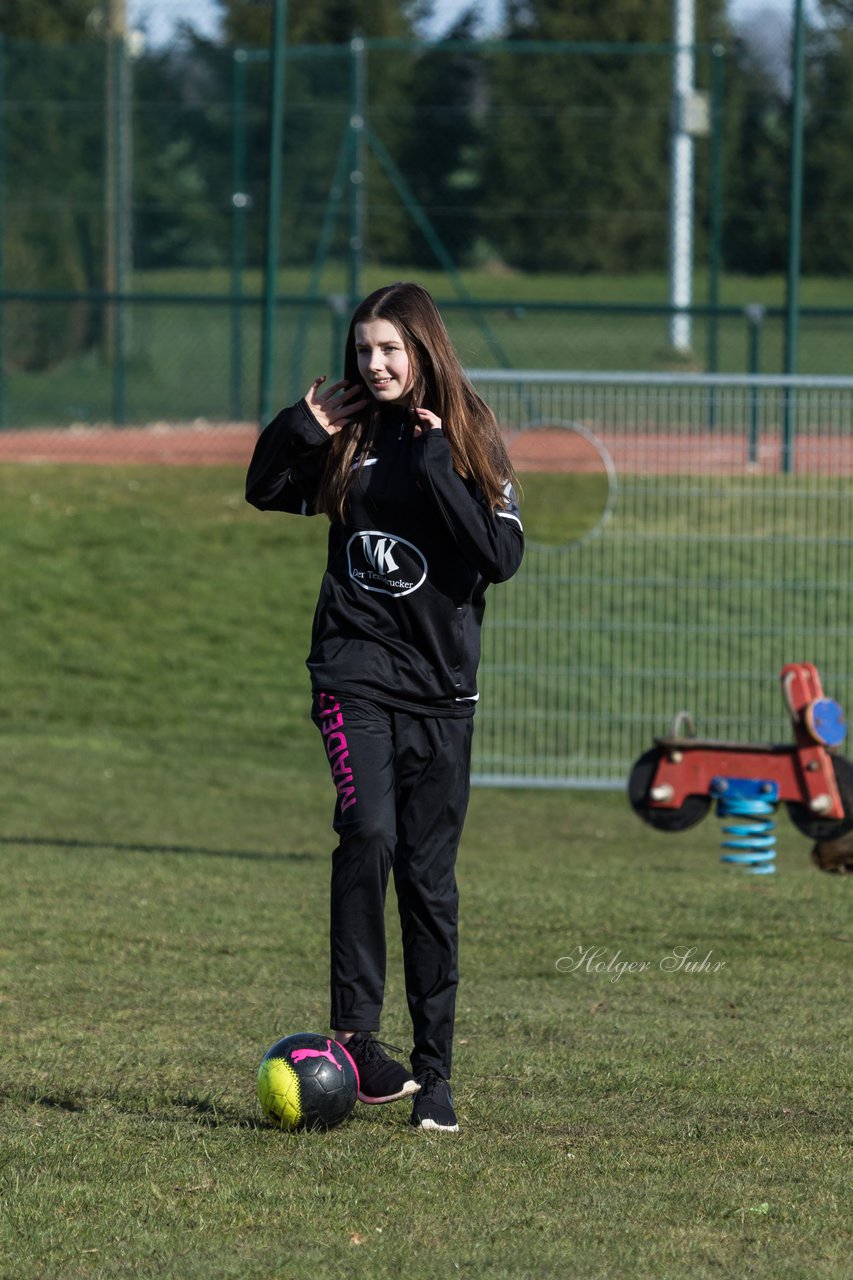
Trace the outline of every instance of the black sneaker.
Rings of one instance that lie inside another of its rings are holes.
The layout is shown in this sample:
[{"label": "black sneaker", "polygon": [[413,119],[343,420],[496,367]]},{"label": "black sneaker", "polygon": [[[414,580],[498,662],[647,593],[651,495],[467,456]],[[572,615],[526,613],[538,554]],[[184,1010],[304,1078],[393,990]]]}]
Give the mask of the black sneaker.
[{"label": "black sneaker", "polygon": [[[371,1031],[360,1031],[353,1034],[345,1046],[355,1062],[359,1075],[359,1086],[358,1097],[361,1102],[371,1105],[392,1102],[417,1092],[420,1087],[408,1069],[384,1052],[383,1042],[378,1041]],[[404,1052],[391,1045],[386,1045],[398,1052]]]},{"label": "black sneaker", "polygon": [[459,1127],[453,1105],[452,1097],[449,1083],[434,1070],[428,1069],[416,1076],[420,1091],[414,1101],[411,1122],[412,1126],[425,1130],[432,1130],[458,1133]]}]

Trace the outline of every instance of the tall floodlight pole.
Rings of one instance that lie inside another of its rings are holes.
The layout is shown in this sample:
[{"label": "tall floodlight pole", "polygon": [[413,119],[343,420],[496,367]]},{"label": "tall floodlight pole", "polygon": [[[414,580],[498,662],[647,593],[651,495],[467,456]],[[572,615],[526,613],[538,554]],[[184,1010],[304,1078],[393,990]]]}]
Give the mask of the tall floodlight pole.
[{"label": "tall floodlight pole", "polygon": [[262,426],[270,417],[278,268],[279,256],[284,118],[286,14],[286,0],[275,0],[272,42],[270,110],[269,179],[267,209],[265,281],[261,342],[259,415]]},{"label": "tall floodlight pole", "polygon": [[670,283],[670,345],[675,351],[687,353],[692,349],[692,325],[689,310],[692,300],[693,212],[693,160],[694,144],[689,119],[694,93],[695,63],[695,0],[674,0],[674,55],[671,142],[669,275]]}]

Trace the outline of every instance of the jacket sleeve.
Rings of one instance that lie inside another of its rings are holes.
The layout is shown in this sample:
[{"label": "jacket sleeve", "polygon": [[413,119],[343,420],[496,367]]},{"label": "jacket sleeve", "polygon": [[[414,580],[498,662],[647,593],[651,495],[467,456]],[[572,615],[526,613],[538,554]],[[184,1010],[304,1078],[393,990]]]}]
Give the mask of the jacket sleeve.
[{"label": "jacket sleeve", "polygon": [[316,421],[303,398],[293,406],[282,411],[259,435],[247,474],[246,497],[248,502],[261,510],[275,510],[307,515],[317,514],[314,505],[332,436]]},{"label": "jacket sleeve", "polygon": [[524,535],[515,493],[511,485],[507,483],[505,505],[496,510],[492,510],[479,489],[471,490],[466,483],[454,470],[449,442],[439,430],[433,429],[425,433],[415,442],[416,474],[457,544],[463,557],[490,582],[502,582],[513,576],[521,564],[524,548]]}]

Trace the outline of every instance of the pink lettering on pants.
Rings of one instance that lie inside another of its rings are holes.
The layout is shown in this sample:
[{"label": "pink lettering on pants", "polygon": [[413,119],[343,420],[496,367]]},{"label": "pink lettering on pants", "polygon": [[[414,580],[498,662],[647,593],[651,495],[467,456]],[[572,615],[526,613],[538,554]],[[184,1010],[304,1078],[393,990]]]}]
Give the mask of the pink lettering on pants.
[{"label": "pink lettering on pants", "polygon": [[320,693],[318,697],[318,705],[320,716],[320,725],[331,770],[332,778],[337,791],[342,813],[357,802],[357,797],[353,774],[348,762],[349,755],[342,710],[338,701],[332,694]]}]

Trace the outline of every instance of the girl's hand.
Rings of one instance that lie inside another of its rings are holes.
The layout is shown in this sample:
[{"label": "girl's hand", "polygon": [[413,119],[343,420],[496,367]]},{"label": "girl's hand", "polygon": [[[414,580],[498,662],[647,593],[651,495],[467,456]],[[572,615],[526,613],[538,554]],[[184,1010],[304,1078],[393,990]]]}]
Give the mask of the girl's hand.
[{"label": "girl's hand", "polygon": [[414,412],[419,420],[414,429],[414,435],[419,436],[431,430],[441,430],[442,424],[440,419],[432,412],[424,408],[415,408]]},{"label": "girl's hand", "polygon": [[321,427],[330,434],[335,434],[349,423],[351,415],[358,412],[369,404],[368,398],[353,399],[363,394],[363,388],[356,386],[348,386],[345,380],[332,384],[321,396],[320,388],[327,379],[324,375],[315,379],[305,397],[306,404]]}]

